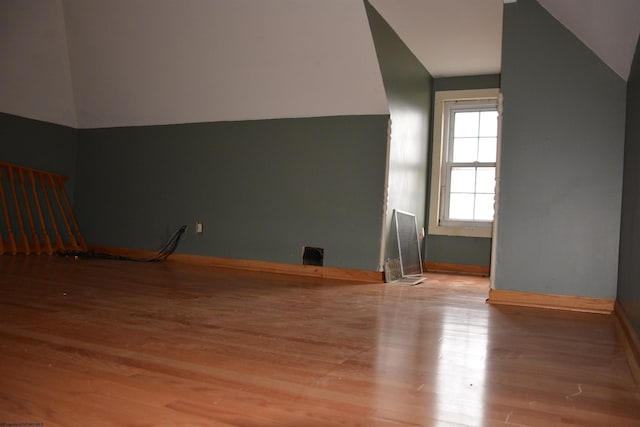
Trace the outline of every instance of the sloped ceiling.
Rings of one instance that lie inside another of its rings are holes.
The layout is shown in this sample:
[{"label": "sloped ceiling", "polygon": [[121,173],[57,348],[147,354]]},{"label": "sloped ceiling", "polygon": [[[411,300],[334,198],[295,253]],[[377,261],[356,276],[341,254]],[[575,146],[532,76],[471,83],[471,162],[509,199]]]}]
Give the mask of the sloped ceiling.
[{"label": "sloped ceiling", "polygon": [[[501,48],[503,3],[513,3],[518,0],[369,0],[372,4],[394,29],[430,73],[435,77],[445,77],[499,73],[501,68]],[[538,0],[540,4],[601,58],[607,65],[625,80],[628,76],[640,29],[640,0]]]},{"label": "sloped ceiling", "polygon": [[90,128],[181,123],[362,114],[387,114],[388,108],[363,0],[222,0],[212,1],[136,0],[63,0],[74,93],[79,128]]},{"label": "sloped ceiling", "polygon": [[625,80],[628,78],[640,30],[640,0],[538,0],[540,4],[601,58],[606,64]]},{"label": "sloped ceiling", "polygon": [[[0,111],[71,126],[90,127],[303,116],[346,114],[381,114],[388,111],[363,0],[229,0],[177,2],[170,0],[0,0]],[[500,73],[503,3],[517,0],[368,0],[395,30],[434,77],[443,77]],[[626,81],[640,30],[640,0],[537,0]]]},{"label": "sloped ceiling", "polygon": [[435,77],[445,77],[471,75],[491,74],[500,73],[501,58],[502,16],[503,0],[369,0],[430,73]]}]

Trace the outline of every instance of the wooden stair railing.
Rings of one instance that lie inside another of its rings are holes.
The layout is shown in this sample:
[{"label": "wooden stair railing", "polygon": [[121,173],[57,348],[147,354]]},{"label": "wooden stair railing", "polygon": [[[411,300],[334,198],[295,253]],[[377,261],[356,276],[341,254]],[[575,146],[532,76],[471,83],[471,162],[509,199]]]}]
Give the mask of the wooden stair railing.
[{"label": "wooden stair railing", "polygon": [[0,196],[3,220],[0,224],[0,254],[52,254],[58,251],[86,251],[87,247],[80,231],[64,188],[64,182],[68,177],[58,174],[0,162]]}]

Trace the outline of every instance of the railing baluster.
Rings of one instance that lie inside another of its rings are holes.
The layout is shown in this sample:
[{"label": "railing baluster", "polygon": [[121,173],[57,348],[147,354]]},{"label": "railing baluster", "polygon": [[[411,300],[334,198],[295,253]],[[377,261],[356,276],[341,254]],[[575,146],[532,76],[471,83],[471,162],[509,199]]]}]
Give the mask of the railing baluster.
[{"label": "railing baluster", "polygon": [[[1,226],[0,227],[0,255],[5,255],[4,239]],[[5,203],[4,199],[4,195],[2,179],[2,170],[0,167],[0,198],[2,198],[2,201],[3,207]],[[6,209],[3,211],[6,216]]]},{"label": "railing baluster", "polygon": [[56,220],[49,197],[46,183],[45,179],[45,175],[40,175],[40,182],[44,197],[46,206],[47,206],[56,242],[57,249],[61,250],[65,249],[63,241],[58,229]]},{"label": "railing baluster", "polygon": [[[88,250],[83,238],[64,187],[64,181],[68,178],[62,175],[0,162],[0,202],[2,206],[0,214],[4,214],[4,224],[0,226],[0,255],[7,253],[39,254],[44,253],[51,255],[56,251],[75,250]],[[66,230],[69,241],[65,243],[65,236],[60,234]],[[6,227],[6,241],[4,237],[3,227]]]},{"label": "railing baluster", "polygon": [[40,223],[41,228],[41,232],[43,236],[44,244],[46,248],[49,255],[53,254],[53,250],[52,248],[51,241],[48,234],[41,207],[35,180],[34,171],[29,170],[28,174],[31,185],[32,191],[34,198],[38,216]]},{"label": "railing baluster", "polygon": [[29,227],[29,231],[31,235],[31,239],[33,244],[34,250],[37,255],[41,254],[41,248],[39,238],[35,227],[31,210],[31,206],[25,185],[23,170],[18,168],[17,173],[18,179],[21,188],[27,216],[27,223]]},{"label": "railing baluster", "polygon": [[48,176],[52,191],[55,199],[64,224],[72,246],[76,250],[80,249],[78,244],[72,231],[66,215],[58,193],[53,176],[50,175]]},{"label": "railing baluster", "polygon": [[56,181],[60,189],[60,193],[65,206],[70,218],[73,229],[75,233],[75,240],[77,241],[76,245],[77,245],[79,249],[86,251],[87,247],[85,242],[80,232],[80,230],[74,215],[64,187],[62,177],[56,176]]},{"label": "railing baluster", "polygon": [[[11,252],[14,256],[17,252],[16,243],[11,224],[8,207],[7,201],[5,195],[4,189],[4,185],[2,182],[2,169],[0,169],[0,196],[2,200],[2,204],[5,218],[5,222],[7,229],[7,234],[8,244],[11,248]],[[3,247],[3,254],[5,253]]]},{"label": "railing baluster", "polygon": [[8,171],[9,181],[14,203],[15,210],[17,217],[18,225],[24,251],[27,255],[30,253],[30,249],[28,239],[26,235],[20,207],[15,186],[15,180],[13,174],[13,168],[9,166]]}]

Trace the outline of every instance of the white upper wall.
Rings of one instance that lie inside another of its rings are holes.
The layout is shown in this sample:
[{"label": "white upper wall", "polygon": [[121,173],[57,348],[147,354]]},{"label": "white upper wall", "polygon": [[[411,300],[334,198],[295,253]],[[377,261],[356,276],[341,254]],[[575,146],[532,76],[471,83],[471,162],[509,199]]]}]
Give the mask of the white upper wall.
[{"label": "white upper wall", "polygon": [[362,0],[136,0],[64,0],[64,5],[79,127],[84,128],[255,119],[389,113],[374,46]]},{"label": "white upper wall", "polygon": [[77,126],[62,4],[60,0],[1,0],[0,8],[0,112],[75,127]]}]

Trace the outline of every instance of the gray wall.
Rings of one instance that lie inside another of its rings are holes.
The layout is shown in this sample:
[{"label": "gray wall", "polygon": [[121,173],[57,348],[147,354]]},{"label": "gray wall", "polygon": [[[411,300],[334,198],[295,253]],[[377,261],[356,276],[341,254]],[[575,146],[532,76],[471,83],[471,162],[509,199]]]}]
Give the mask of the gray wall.
[{"label": "gray wall", "polygon": [[458,77],[440,78],[434,79],[434,91],[464,90],[500,88],[500,74],[492,74],[490,75],[462,76]]},{"label": "gray wall", "polygon": [[78,142],[78,131],[70,127],[17,116],[0,112],[0,161],[66,175],[70,178],[66,184],[67,195],[72,201],[74,195],[73,191],[76,172],[76,154]]},{"label": "gray wall", "polygon": [[385,257],[396,257],[395,235],[391,225],[393,209],[415,213],[419,228],[425,227],[427,187],[428,155],[428,141],[430,132],[431,106],[433,78],[387,23],[369,3],[365,2],[366,7],[387,97],[391,119],[388,155],[388,187],[386,218],[386,231],[388,236]]},{"label": "gray wall", "polygon": [[438,235],[429,234],[426,239],[427,249],[427,262],[479,266],[489,267],[491,263],[491,238]]},{"label": "gray wall", "polygon": [[[377,270],[381,242],[386,140],[388,115],[375,115],[210,123],[80,130],[76,210],[80,226],[90,244],[156,250],[180,225],[187,224],[190,228],[178,251],[184,253],[300,264],[302,245],[319,246],[325,249],[325,266],[370,270]],[[204,221],[204,236],[195,236],[194,224],[196,220]]]},{"label": "gray wall", "polygon": [[624,177],[620,245],[619,271],[618,280],[617,297],[636,333],[640,336],[640,270],[637,266],[640,255],[640,199],[638,191],[640,187],[640,48],[637,47],[627,86],[626,136],[624,154]]},{"label": "gray wall", "polygon": [[[428,234],[426,241],[426,262],[482,266],[490,267],[491,262],[491,238],[436,235]],[[466,76],[434,79],[434,91],[465,90],[495,88],[500,88],[500,75],[480,75],[478,76]],[[429,149],[430,156],[433,152],[433,135],[431,133]],[[431,176],[431,157],[429,163],[429,176]],[[430,200],[431,187],[429,185],[429,196],[427,200]],[[429,214],[427,210],[427,218]]]},{"label": "gray wall", "polygon": [[605,298],[616,298],[616,287],[620,216],[626,83],[610,69],[534,0],[521,0],[505,6],[501,82],[504,104],[496,265],[494,287],[499,289]]}]

